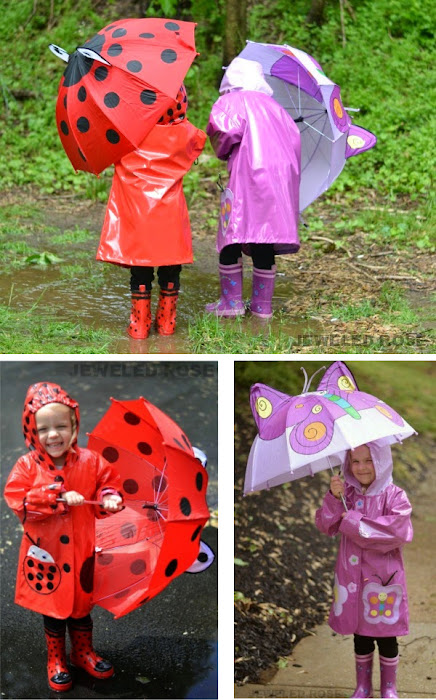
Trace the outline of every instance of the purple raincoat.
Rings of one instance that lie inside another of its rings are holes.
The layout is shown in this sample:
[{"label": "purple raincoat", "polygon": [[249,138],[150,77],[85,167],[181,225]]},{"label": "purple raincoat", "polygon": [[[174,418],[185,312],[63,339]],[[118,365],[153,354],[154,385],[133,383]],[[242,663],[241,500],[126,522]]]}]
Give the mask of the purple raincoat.
[{"label": "purple raincoat", "polygon": [[300,164],[300,133],[294,121],[282,107],[271,97],[261,92],[235,89],[221,96],[213,106],[207,127],[207,131],[217,157],[228,162],[229,182],[221,197],[221,208],[217,240],[217,251],[232,243],[274,243],[275,254],[298,252],[300,244],[298,234]]},{"label": "purple raincoat", "polygon": [[412,508],[405,492],[392,483],[392,459],[390,447],[374,442],[368,444],[377,476],[364,495],[361,485],[352,474],[347,458],[344,469],[346,502],[350,512],[341,519],[344,509],[341,501],[335,498],[330,491],[326,495],[322,506],[316,513],[316,526],[322,532],[330,536],[341,534],[341,538],[335,573],[334,597],[329,618],[329,625],[336,632],[342,634],[356,634],[372,637],[389,637],[407,635],[409,631],[408,599],[402,553],[402,545],[412,540],[413,532],[410,516]]}]

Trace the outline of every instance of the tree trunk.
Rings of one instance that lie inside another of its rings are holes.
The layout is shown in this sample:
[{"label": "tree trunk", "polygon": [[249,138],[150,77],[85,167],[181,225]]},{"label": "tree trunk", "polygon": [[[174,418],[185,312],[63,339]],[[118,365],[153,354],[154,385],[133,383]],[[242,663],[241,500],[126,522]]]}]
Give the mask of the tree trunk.
[{"label": "tree trunk", "polygon": [[324,21],[324,13],[327,0],[312,0],[310,9],[305,21],[309,24],[315,24],[318,26],[322,25]]},{"label": "tree trunk", "polygon": [[247,23],[246,19],[247,5],[246,0],[226,0],[225,6],[226,8],[226,17],[225,32],[223,48],[223,65],[227,66],[236,55],[244,48],[246,39],[246,27]]}]

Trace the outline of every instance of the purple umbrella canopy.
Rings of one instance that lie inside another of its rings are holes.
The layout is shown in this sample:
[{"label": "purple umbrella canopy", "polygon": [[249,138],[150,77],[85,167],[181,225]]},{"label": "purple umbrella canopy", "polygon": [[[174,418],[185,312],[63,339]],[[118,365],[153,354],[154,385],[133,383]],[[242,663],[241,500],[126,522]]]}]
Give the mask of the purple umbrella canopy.
[{"label": "purple umbrella canopy", "polygon": [[380,445],[400,442],[416,432],[398,413],[384,402],[369,394],[358,390],[356,381],[347,366],[341,362],[335,362],[326,371],[316,391],[309,391],[311,383],[306,380],[302,394],[293,397],[260,383],[252,386],[250,396],[251,409],[259,431],[250,452],[245,478],[244,493],[266,489],[343,464],[347,451],[365,443],[377,441]]},{"label": "purple umbrella canopy", "polygon": [[314,58],[305,52],[287,45],[263,44],[249,41],[238,57],[248,60],[256,61],[261,64],[267,82],[274,91],[273,97],[291,116],[299,127],[301,136],[301,160],[300,211],[302,211],[328,188],[340,174],[347,159],[373,147],[377,138],[370,132],[353,124],[341,101],[340,88],[328,78]]}]

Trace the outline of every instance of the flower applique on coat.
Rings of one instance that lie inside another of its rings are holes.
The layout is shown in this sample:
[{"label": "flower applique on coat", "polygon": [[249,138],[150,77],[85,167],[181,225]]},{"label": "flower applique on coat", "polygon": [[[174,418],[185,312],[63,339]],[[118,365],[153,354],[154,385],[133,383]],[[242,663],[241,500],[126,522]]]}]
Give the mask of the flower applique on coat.
[{"label": "flower applique on coat", "polygon": [[379,442],[368,443],[377,477],[364,494],[358,481],[352,474],[347,460],[344,466],[345,484],[345,498],[349,511],[343,519],[343,504],[329,492],[325,496],[322,507],[316,513],[316,525],[320,531],[330,536],[340,534],[341,538],[335,572],[334,597],[328,623],[334,631],[341,634],[356,634],[373,637],[387,637],[407,635],[409,631],[409,615],[407,590],[402,551],[402,546],[412,540],[411,507],[405,491],[392,483],[392,461],[391,448]]},{"label": "flower applique on coat", "polygon": [[88,505],[69,507],[58,499],[62,492],[73,490],[82,494],[86,500],[101,500],[105,494],[116,493],[120,495],[120,477],[114,468],[96,452],[78,447],[75,439],[69,450],[63,468],[57,468],[38,440],[34,413],[48,403],[61,403],[73,409],[78,429],[80,417],[78,404],[58,385],[46,382],[33,385],[27,393],[23,415],[23,426],[25,441],[31,451],[18,459],[8,478],[5,489],[5,500],[21,521],[24,530],[19,554],[15,600],[17,604],[48,616],[61,619],[86,616],[94,606],[92,600],[94,567],[95,519],[109,516],[100,506]]}]

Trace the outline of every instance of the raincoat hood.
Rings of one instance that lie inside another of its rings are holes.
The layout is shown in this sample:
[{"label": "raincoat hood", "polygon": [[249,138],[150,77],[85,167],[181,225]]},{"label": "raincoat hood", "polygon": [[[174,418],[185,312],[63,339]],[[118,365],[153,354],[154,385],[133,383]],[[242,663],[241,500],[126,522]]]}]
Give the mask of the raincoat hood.
[{"label": "raincoat hood", "polygon": [[76,421],[76,426],[75,435],[69,450],[76,444],[80,420],[79,406],[78,402],[71,398],[65,390],[57,384],[48,382],[39,382],[30,386],[27,392],[24,404],[22,422],[24,438],[28,448],[35,451],[38,461],[53,466],[51,458],[40,443],[37,432],[35,415],[38,410],[44,406],[51,403],[59,403],[67,406],[74,410]]},{"label": "raincoat hood", "polygon": [[[375,471],[375,480],[370,484],[365,493],[366,496],[373,496],[381,494],[392,482],[393,460],[390,445],[386,444],[381,440],[367,443],[373,463]],[[350,459],[351,452],[349,451],[346,456],[345,461],[343,466],[345,482],[355,488],[359,493],[363,493],[363,487],[357,479],[352,473]]]},{"label": "raincoat hood", "polygon": [[264,76],[261,64],[255,61],[248,60],[237,57],[230,64],[227,68],[223,77],[219,90],[220,94],[224,94],[236,90],[247,90],[261,92],[269,96],[273,96],[273,90],[267,83]]}]

